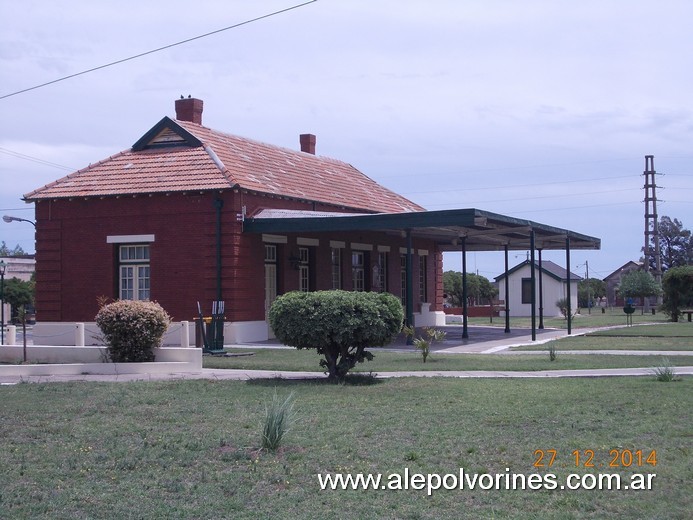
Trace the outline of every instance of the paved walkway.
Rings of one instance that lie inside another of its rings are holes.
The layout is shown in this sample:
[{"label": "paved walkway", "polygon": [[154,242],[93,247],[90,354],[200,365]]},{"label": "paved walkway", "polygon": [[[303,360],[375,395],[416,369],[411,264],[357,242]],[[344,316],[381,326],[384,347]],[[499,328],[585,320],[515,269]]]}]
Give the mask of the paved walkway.
[{"label": "paved walkway", "polygon": [[[92,382],[117,382],[208,379],[215,380],[285,379],[290,380],[313,379],[323,379],[327,377],[321,372],[311,372],[256,370],[204,369],[198,373],[154,374],[88,375],[58,375],[48,376],[0,377],[0,385],[7,385],[21,383]],[[624,368],[618,369],[555,370],[541,371],[427,371],[381,372],[373,374],[379,378],[410,377],[490,378],[518,378],[597,377],[630,376],[654,376],[653,368]],[[674,367],[675,375],[693,375],[693,366]]]}]

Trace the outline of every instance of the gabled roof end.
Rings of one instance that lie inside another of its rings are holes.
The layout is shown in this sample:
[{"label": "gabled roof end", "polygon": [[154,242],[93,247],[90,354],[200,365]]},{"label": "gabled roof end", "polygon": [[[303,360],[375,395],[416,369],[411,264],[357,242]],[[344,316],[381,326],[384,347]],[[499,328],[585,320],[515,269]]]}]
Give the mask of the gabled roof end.
[{"label": "gabled roof end", "polygon": [[195,136],[176,122],[167,116],[166,116],[140,138],[132,147],[132,151],[140,151],[150,147],[155,147],[176,146],[185,145],[191,147],[197,147],[202,146],[202,142]]}]

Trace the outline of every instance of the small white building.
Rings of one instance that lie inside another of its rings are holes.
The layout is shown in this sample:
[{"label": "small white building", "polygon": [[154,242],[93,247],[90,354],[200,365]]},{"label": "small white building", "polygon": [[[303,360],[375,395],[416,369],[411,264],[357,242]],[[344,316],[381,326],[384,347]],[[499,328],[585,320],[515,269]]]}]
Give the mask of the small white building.
[{"label": "small white building", "polygon": [[[561,316],[561,312],[555,303],[559,300],[567,297],[568,273],[566,269],[551,261],[542,261],[541,271],[539,267],[539,263],[535,261],[536,291],[536,311],[539,316],[540,299],[539,292],[540,285],[539,280],[540,275],[543,295],[543,316],[548,317]],[[526,317],[531,316],[531,267],[530,260],[526,260],[508,271],[509,312],[511,317]],[[570,280],[571,308],[573,312],[577,309],[578,297],[578,282],[583,278],[570,272]],[[505,273],[494,278],[499,288],[499,299],[505,301],[506,297],[505,290]]]},{"label": "small white building", "polygon": [[0,257],[0,260],[4,261],[6,265],[5,276],[5,280],[16,278],[26,282],[30,281],[35,271],[36,261],[34,255],[21,255],[23,256]]}]

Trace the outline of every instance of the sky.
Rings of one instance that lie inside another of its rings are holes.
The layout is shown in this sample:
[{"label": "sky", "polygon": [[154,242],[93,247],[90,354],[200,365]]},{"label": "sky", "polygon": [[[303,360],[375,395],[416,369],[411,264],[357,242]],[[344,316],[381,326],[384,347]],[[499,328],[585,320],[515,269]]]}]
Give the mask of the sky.
[{"label": "sky", "polygon": [[[33,206],[22,201],[23,194],[129,147],[164,116],[175,117],[174,100],[184,94],[204,100],[203,124],[214,129],[298,150],[300,133],[317,134],[317,154],[346,161],[380,183],[430,210],[476,208],[568,229],[602,239],[601,251],[572,251],[570,269],[577,274],[603,278],[630,260],[639,260],[644,242],[644,156],[653,154],[657,177],[658,214],[680,219],[688,230],[693,224],[693,40],[690,34],[693,5],[689,0],[523,0],[318,0],[273,16],[39,88],[32,87],[296,6],[302,0],[208,1],[72,1],[0,0],[0,213],[33,220]],[[0,223],[0,241],[34,252],[33,226],[25,222]],[[503,253],[469,253],[468,268],[490,279],[503,273]],[[461,270],[460,253],[445,254],[444,269]],[[544,258],[565,266],[564,252],[544,252]],[[527,258],[525,252],[512,252],[511,266]]]}]

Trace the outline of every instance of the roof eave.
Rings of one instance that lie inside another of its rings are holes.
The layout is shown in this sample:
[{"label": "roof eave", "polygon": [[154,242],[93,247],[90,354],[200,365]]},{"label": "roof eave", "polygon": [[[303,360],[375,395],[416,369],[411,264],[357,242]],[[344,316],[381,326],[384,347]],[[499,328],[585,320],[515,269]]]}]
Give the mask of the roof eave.
[{"label": "roof eave", "polygon": [[417,236],[433,240],[438,244],[441,251],[488,251],[508,249],[520,250],[529,248],[529,233],[533,231],[552,238],[542,244],[544,249],[565,250],[568,240],[555,240],[555,233],[562,231],[562,237],[580,238],[570,244],[571,249],[600,249],[600,239],[549,226],[470,208],[464,209],[402,213],[379,213],[367,215],[315,218],[250,218],[245,221],[244,232],[249,233],[325,232],[332,231],[378,231],[400,233],[408,230]]}]

